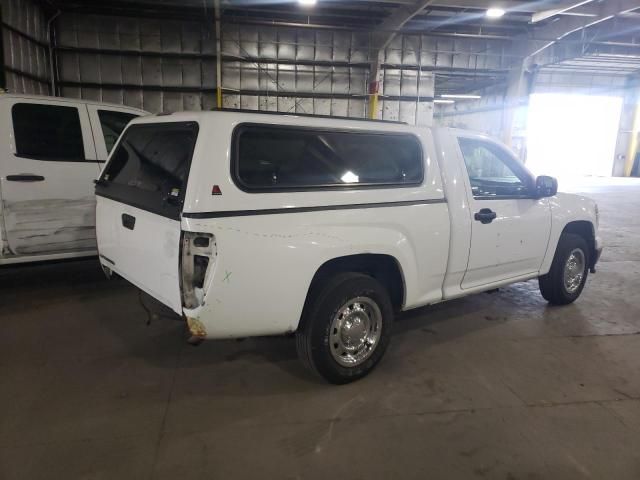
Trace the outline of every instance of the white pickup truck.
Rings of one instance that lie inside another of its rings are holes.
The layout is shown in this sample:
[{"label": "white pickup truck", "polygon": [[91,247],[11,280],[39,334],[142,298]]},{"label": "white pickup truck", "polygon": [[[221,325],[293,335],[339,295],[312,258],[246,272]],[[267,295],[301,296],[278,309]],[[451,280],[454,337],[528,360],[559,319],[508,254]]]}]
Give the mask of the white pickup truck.
[{"label": "white pickup truck", "polygon": [[100,260],[107,274],[116,272],[184,317],[194,340],[296,333],[298,351],[305,364],[332,383],[345,383],[363,377],[379,362],[390,340],[394,313],[538,277],[542,294],[551,304],[569,304],[579,296],[600,254],[597,205],[589,198],[557,193],[557,183],[550,177],[533,177],[506,147],[486,137],[460,130],[417,127],[396,123],[330,118],[220,111],[136,118],[125,130],[97,184],[97,235]]}]

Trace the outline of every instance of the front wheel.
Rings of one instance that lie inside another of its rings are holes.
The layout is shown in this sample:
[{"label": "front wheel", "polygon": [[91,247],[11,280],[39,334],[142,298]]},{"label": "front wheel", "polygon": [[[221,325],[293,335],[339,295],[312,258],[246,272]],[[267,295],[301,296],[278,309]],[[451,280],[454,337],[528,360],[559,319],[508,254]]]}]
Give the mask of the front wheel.
[{"label": "front wheel", "polygon": [[344,384],[360,379],[369,373],[381,359],[389,343],[393,318],[393,311],[388,292],[378,281],[371,277],[360,273],[343,273],[337,275],[311,292],[308,304],[296,335],[296,344],[299,356],[305,365],[331,383]]},{"label": "front wheel", "polygon": [[551,304],[564,305],[571,303],[579,297],[587,280],[589,260],[589,248],[583,237],[575,234],[561,234],[549,274],[539,277],[539,285],[542,296]]}]

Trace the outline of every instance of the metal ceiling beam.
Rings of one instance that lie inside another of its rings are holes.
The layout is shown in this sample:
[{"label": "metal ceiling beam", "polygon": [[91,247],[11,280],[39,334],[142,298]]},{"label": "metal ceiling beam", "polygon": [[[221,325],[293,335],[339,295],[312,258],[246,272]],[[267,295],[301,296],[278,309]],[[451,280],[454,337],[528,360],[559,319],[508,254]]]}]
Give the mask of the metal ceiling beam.
[{"label": "metal ceiling beam", "polygon": [[[525,2],[514,0],[435,0],[432,4],[433,7],[441,7],[459,9],[470,9],[485,10],[491,7],[497,6],[510,12],[527,13],[534,13],[546,8],[550,5],[548,0],[536,0]],[[414,0],[375,0],[376,3],[384,4],[407,5],[413,4]],[[370,0],[350,0],[355,3],[362,2],[367,2]],[[564,8],[565,4],[560,4],[559,6],[555,6],[555,8]],[[576,2],[568,2],[568,4]]]},{"label": "metal ceiling beam", "polygon": [[372,36],[372,46],[374,50],[384,50],[394,38],[396,34],[405,24],[431,4],[435,0],[419,0],[410,4],[404,5],[400,7],[389,16],[377,27]]},{"label": "metal ceiling beam", "polygon": [[529,37],[518,39],[521,41],[526,39],[527,43],[523,57],[529,58],[533,57],[541,52],[569,35],[578,31],[595,25],[613,18],[618,15],[624,14],[640,8],[640,0],[608,0],[601,3],[596,16],[591,18],[579,17],[564,17],[534,30],[533,38]]},{"label": "metal ceiling beam", "polygon": [[[577,3],[572,4],[565,7],[546,10],[534,13],[531,19],[531,23],[536,23],[545,20],[554,16],[568,12],[593,2],[595,0],[584,0]],[[592,15],[591,13],[586,15]]]}]

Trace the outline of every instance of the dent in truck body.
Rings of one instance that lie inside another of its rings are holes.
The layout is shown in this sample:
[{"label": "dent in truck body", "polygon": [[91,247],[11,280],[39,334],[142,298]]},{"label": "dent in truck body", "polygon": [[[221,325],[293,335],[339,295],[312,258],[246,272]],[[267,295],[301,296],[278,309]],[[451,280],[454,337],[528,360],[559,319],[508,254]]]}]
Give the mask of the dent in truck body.
[{"label": "dent in truck body", "polygon": [[[78,199],[32,200],[13,202],[2,201],[2,210],[5,229],[3,239],[3,247],[8,243],[8,248],[3,248],[3,255],[26,255],[68,252],[92,251],[97,249],[95,233],[95,197],[88,196]],[[50,242],[43,244],[35,239],[41,240],[43,236],[49,238]]]}]

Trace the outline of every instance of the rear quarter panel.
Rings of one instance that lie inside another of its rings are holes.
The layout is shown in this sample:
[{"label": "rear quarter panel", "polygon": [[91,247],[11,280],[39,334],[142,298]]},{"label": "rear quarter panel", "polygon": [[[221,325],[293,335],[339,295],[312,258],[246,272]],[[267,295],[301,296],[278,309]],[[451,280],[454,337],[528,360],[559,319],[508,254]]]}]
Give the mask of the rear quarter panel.
[{"label": "rear quarter panel", "polygon": [[311,281],[317,270],[327,261],[344,256],[365,253],[385,254],[395,258],[401,267],[405,288],[405,308],[440,300],[442,281],[446,267],[448,240],[448,215],[446,203],[396,207],[299,213],[218,219],[211,221],[183,219],[183,230],[212,233],[216,237],[217,259],[213,271],[209,273],[205,287],[205,304],[196,312],[186,313],[197,318],[203,323],[209,338],[277,334],[296,330]]},{"label": "rear quarter panel", "polygon": [[[274,117],[272,124],[339,128],[368,131],[377,130],[410,133],[418,137],[423,149],[425,165],[425,177],[422,185],[408,187],[268,193],[247,193],[238,188],[231,177],[231,141],[233,129],[239,124],[253,122],[268,123],[264,115],[207,115],[200,122],[201,134],[191,168],[184,208],[185,213],[220,212],[350,205],[373,203],[439,200],[439,203],[372,208],[360,208],[265,215],[232,216],[224,218],[182,218],[182,230],[211,233],[217,238],[217,260],[205,283],[204,305],[186,314],[201,321],[209,338],[277,334],[294,331],[297,327],[312,278],[323,263],[338,257],[364,253],[386,254],[394,257],[401,268],[405,286],[405,309],[441,300],[449,246],[449,217],[430,131],[405,125],[383,124],[373,126],[369,123],[318,119],[289,116]],[[212,185],[219,185],[222,195],[212,195]]]}]

